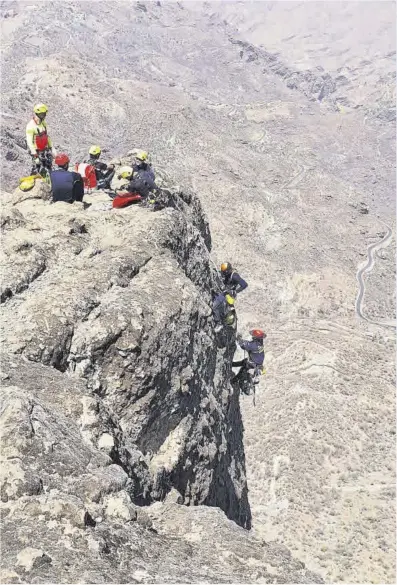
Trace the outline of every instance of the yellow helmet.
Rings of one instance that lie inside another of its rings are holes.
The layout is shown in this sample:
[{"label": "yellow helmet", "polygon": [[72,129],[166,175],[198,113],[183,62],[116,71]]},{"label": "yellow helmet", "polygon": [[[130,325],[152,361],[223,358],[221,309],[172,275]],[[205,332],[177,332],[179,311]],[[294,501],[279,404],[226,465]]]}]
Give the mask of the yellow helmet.
[{"label": "yellow helmet", "polygon": [[137,159],[142,162],[146,162],[148,159],[148,153],[144,151],[139,151],[136,156],[136,160]]},{"label": "yellow helmet", "polygon": [[95,155],[93,156],[99,155],[101,154],[101,150],[100,146],[96,145],[94,145],[90,147],[89,152],[90,155]]},{"label": "yellow helmet", "polygon": [[227,294],[225,295],[225,299],[227,303],[227,304],[233,306],[235,304],[235,300],[231,295]]},{"label": "yellow helmet", "polygon": [[33,110],[35,114],[45,114],[48,112],[48,108],[45,104],[41,103],[34,105]]},{"label": "yellow helmet", "polygon": [[221,272],[227,272],[231,270],[231,264],[228,262],[224,263],[222,263],[220,268]]},{"label": "yellow helmet", "polygon": [[124,166],[120,168],[118,176],[120,178],[128,179],[132,177],[133,173],[133,171],[132,167],[128,166]]}]

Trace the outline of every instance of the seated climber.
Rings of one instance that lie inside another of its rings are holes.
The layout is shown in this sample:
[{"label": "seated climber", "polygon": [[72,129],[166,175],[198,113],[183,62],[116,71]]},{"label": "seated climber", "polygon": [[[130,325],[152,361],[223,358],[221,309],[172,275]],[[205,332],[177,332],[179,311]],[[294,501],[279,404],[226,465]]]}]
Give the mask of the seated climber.
[{"label": "seated climber", "polygon": [[107,189],[109,188],[115,172],[114,164],[107,165],[99,160],[102,151],[100,147],[96,145],[92,145],[89,150],[89,158],[83,162],[95,168],[95,172],[97,181],[96,189]]},{"label": "seated climber", "polygon": [[67,154],[61,153],[55,157],[55,163],[58,168],[50,172],[50,177],[53,202],[60,202],[60,201],[72,203],[83,200],[84,190],[83,180],[80,174],[73,171],[68,171],[70,160]]},{"label": "seated climber", "polygon": [[234,297],[239,293],[246,289],[248,285],[246,281],[242,279],[238,273],[232,269],[232,265],[228,262],[222,263],[220,268],[222,280],[226,291]]},{"label": "seated climber", "polygon": [[134,165],[133,166],[134,175],[139,176],[143,179],[154,184],[155,179],[155,175],[153,170],[151,166],[148,161],[148,153],[144,151],[139,151],[136,156]]},{"label": "seated climber", "polygon": [[128,168],[129,167],[124,167],[124,172],[120,174],[123,178],[128,179],[128,182],[123,189],[124,190],[130,193],[135,193],[140,195],[143,199],[147,199],[149,195],[153,190],[157,189],[156,185],[153,179],[149,176],[144,176],[141,174],[135,172],[130,166],[130,174]]},{"label": "seated climber", "polygon": [[216,295],[216,296],[213,302],[213,312],[214,320],[216,324],[215,331],[217,332],[221,331],[225,327],[231,327],[235,330],[237,323],[237,319],[236,312],[234,307],[235,299],[230,295],[226,293],[223,293]]},{"label": "seated climber", "polygon": [[261,329],[254,329],[249,332],[253,340],[243,340],[240,334],[237,335],[237,342],[242,349],[248,352],[248,357],[232,363],[232,367],[240,367],[239,372],[231,380],[240,382],[240,381],[244,375],[249,374],[252,382],[254,384],[259,382],[258,377],[262,372],[264,360],[264,349],[263,345],[266,335]]}]

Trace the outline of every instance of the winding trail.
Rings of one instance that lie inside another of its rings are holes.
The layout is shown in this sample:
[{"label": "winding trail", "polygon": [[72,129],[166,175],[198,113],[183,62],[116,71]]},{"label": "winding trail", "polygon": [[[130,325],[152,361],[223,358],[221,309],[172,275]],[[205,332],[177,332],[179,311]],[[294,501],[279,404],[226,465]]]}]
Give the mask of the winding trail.
[{"label": "winding trail", "polygon": [[364,275],[372,271],[375,264],[375,259],[376,253],[379,249],[388,247],[393,238],[392,230],[388,225],[383,222],[380,222],[386,227],[387,231],[384,237],[379,241],[369,245],[367,249],[368,257],[366,263],[359,267],[356,277],[358,282],[359,288],[356,300],[355,307],[356,314],[362,319],[370,323],[384,327],[396,328],[396,322],[392,320],[376,321],[369,319],[363,312],[363,306],[365,291],[365,286]]}]

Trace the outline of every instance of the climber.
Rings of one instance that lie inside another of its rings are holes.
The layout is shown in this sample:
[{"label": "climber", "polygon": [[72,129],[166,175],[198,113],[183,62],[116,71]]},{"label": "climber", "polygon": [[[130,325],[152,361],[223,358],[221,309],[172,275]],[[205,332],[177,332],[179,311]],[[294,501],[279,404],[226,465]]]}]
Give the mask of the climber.
[{"label": "climber", "polygon": [[53,202],[60,202],[60,201],[72,203],[83,200],[84,190],[83,180],[80,174],[73,171],[68,171],[70,160],[67,154],[62,153],[55,156],[55,163],[58,168],[50,173],[51,186]]},{"label": "climber", "polygon": [[156,189],[157,187],[153,179],[148,175],[144,176],[141,172],[136,172],[130,167],[123,167],[124,170],[125,171],[118,176],[129,180],[128,184],[123,188],[130,193],[135,193],[140,195],[143,199],[147,199],[150,193]]},{"label": "climber", "polygon": [[230,263],[226,262],[227,263],[222,263],[220,269],[223,282],[225,289],[228,293],[234,297],[239,293],[246,289],[248,285],[246,281],[242,279],[238,273],[234,271]]},{"label": "climber", "polygon": [[122,182],[122,187],[119,187],[124,189],[127,184],[131,181],[133,174],[133,168],[130,166],[123,166],[119,168],[117,175],[117,179]]},{"label": "climber", "polygon": [[95,168],[95,173],[97,181],[96,189],[109,189],[112,180],[115,173],[115,169],[113,164],[108,165],[98,160],[102,152],[100,146],[94,145],[89,148],[89,158],[83,162]]},{"label": "climber", "polygon": [[140,151],[136,154],[135,163],[133,166],[133,171],[134,169],[135,176],[139,176],[148,182],[152,181],[154,183],[155,179],[155,175],[153,170],[151,166],[148,161],[148,153],[144,151]]},{"label": "climber", "polygon": [[45,118],[49,108],[44,104],[35,104],[33,110],[33,117],[27,125],[26,128],[26,140],[30,155],[31,155],[33,164],[31,174],[35,174],[41,166],[44,166],[50,170],[52,165],[52,158],[56,155],[56,151],[48,134],[48,127]]},{"label": "climber", "polygon": [[253,340],[243,340],[240,334],[237,335],[237,342],[242,349],[248,352],[248,358],[238,361],[232,363],[232,367],[240,367],[239,372],[232,378],[232,382],[241,380],[245,374],[248,374],[253,384],[255,384],[259,382],[258,376],[263,372],[264,354],[264,350],[263,345],[266,334],[260,329],[254,329],[249,332]]},{"label": "climber", "polygon": [[215,296],[213,303],[213,313],[215,324],[216,322],[215,332],[219,332],[225,327],[231,327],[235,330],[237,323],[237,319],[236,312],[234,307],[235,299],[230,295],[226,293],[222,293]]}]

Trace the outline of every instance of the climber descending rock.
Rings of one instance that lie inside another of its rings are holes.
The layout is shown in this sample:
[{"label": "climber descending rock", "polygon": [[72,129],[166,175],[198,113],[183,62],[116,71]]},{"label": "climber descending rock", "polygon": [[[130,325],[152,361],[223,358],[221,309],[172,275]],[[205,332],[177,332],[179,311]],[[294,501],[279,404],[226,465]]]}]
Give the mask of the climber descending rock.
[{"label": "climber descending rock", "polygon": [[226,262],[221,264],[220,270],[225,292],[229,293],[231,296],[236,297],[238,293],[239,293],[246,289],[248,285],[246,281],[235,271],[230,263]]},{"label": "climber descending rock", "polygon": [[220,332],[222,329],[227,328],[235,331],[237,327],[237,317],[234,305],[236,300],[230,294],[222,293],[215,296],[213,303],[213,313],[215,324],[216,322],[215,332]]},{"label": "climber descending rock", "polygon": [[263,368],[264,358],[264,349],[263,345],[266,335],[261,329],[254,329],[249,332],[252,338],[251,340],[243,340],[240,334],[237,335],[237,342],[242,349],[248,353],[248,357],[242,360],[233,362],[232,367],[240,367],[239,372],[232,378],[232,382],[238,383],[242,392],[249,395],[251,392],[259,382],[259,376],[264,372]]}]

